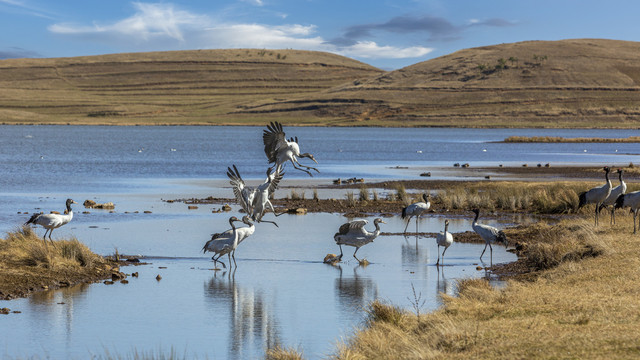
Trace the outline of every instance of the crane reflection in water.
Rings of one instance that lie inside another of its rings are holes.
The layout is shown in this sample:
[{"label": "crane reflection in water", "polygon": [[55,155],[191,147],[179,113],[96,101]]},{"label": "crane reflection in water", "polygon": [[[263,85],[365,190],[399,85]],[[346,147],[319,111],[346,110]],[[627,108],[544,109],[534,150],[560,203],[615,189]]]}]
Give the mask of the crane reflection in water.
[{"label": "crane reflection in water", "polygon": [[[218,321],[229,324],[229,359],[235,359],[249,358],[252,354],[259,353],[266,349],[271,349],[281,343],[278,324],[274,315],[275,311],[269,302],[265,300],[264,294],[251,288],[245,288],[237,285],[235,279],[235,269],[229,272],[216,273],[204,284],[204,293],[206,301],[211,304],[211,308],[216,310],[226,308],[230,319],[226,321]],[[248,347],[255,347],[249,350]]]}]

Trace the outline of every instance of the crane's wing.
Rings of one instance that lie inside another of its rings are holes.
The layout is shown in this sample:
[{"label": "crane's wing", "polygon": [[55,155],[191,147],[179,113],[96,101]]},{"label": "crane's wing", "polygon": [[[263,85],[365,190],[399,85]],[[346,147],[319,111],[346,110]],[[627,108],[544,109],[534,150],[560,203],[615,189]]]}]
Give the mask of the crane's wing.
[{"label": "crane's wing", "polygon": [[264,150],[270,164],[271,163],[275,163],[277,160],[277,154],[280,149],[287,147],[287,143],[284,132],[280,123],[276,121],[277,122],[272,122],[267,126],[267,130],[263,130],[263,136]]},{"label": "crane's wing", "polygon": [[275,174],[271,175],[270,176],[271,180],[268,188],[269,194],[273,194],[278,187],[279,186],[279,182],[283,179],[284,175],[284,172],[276,172]]},{"label": "crane's wing", "polygon": [[228,167],[227,175],[230,179],[230,184],[232,185],[235,198],[237,203],[240,204],[243,209],[246,213],[250,213],[251,211],[252,202],[254,195],[253,189],[246,187],[245,183],[241,177],[238,170],[234,164],[233,169]]},{"label": "crane's wing", "polygon": [[344,235],[350,232],[351,231],[362,231],[364,226],[368,223],[368,220],[362,219],[358,220],[355,220],[344,224],[340,226],[339,231],[338,233]]}]

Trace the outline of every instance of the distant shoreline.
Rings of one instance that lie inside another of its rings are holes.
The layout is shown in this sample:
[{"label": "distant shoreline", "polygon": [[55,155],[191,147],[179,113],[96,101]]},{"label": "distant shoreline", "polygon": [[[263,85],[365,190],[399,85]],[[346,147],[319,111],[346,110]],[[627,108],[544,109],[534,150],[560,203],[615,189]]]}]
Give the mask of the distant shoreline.
[{"label": "distant shoreline", "polygon": [[526,137],[524,136],[511,136],[502,141],[502,143],[640,143],[640,136],[630,136],[626,138],[567,138],[561,137],[539,136]]}]

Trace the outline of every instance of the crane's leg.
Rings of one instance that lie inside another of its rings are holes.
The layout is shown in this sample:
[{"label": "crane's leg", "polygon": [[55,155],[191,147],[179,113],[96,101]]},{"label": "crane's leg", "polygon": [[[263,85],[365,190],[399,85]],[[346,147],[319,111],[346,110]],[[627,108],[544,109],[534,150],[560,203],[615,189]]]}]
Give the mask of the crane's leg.
[{"label": "crane's leg", "polygon": [[599,205],[600,204],[596,204],[595,211],[595,226],[598,226],[598,210],[597,212]]},{"label": "crane's leg", "polygon": [[54,242],[53,241],[51,235],[53,230],[52,228],[49,232],[49,239],[51,243],[55,246]]},{"label": "crane's leg", "polygon": [[488,241],[485,245],[485,249],[484,247],[482,254],[481,252],[480,260],[482,260],[482,257],[485,252],[488,245],[489,245]]},{"label": "crane's leg", "polygon": [[492,267],[492,247],[490,243],[489,242],[490,254],[490,263]]},{"label": "crane's leg", "polygon": [[230,265],[231,267],[231,253],[228,253],[228,257]]},{"label": "crane's leg", "polygon": [[635,211],[634,209],[633,216],[634,226],[634,230],[633,234],[636,234],[636,219],[638,211],[638,209],[636,209]]},{"label": "crane's leg", "polygon": [[306,172],[309,176],[313,177],[313,174],[309,171],[300,167],[297,167],[294,162],[293,167],[296,169]]},{"label": "crane's leg", "polygon": [[214,266],[217,266],[217,262],[220,262],[223,266],[225,269],[226,267],[225,263],[218,259],[223,255],[221,254],[220,253],[216,259],[214,254],[214,256],[212,256],[212,258],[214,261]]},{"label": "crane's leg", "polygon": [[277,225],[278,224],[272,221],[262,220],[257,220],[258,223],[263,223],[261,222],[267,223],[271,223],[275,225],[276,227],[280,227]]},{"label": "crane's leg", "polygon": [[437,253],[438,259],[436,263],[436,267],[437,266],[439,265],[440,257],[439,249],[440,245],[438,245],[437,248]]},{"label": "crane's leg", "polygon": [[416,234],[418,234],[418,227],[419,215],[417,215],[415,221],[416,219]]},{"label": "crane's leg", "polygon": [[299,163],[300,162],[296,159],[294,166],[295,168],[295,164],[296,164],[301,167],[303,167],[309,170],[314,170],[318,173],[320,173],[318,169],[314,167],[304,165]]},{"label": "crane's leg", "polygon": [[410,222],[411,216],[408,217],[410,218],[408,218],[406,226],[404,230],[404,233],[406,233],[408,226]]},{"label": "crane's leg", "polygon": [[43,236],[43,239],[46,245],[46,238],[47,234],[50,229],[45,229],[45,232]]},{"label": "crane's leg", "polygon": [[342,249],[341,244],[339,244],[340,252],[340,254],[338,258],[341,259],[343,255],[343,253]]},{"label": "crane's leg", "polygon": [[443,267],[444,265],[444,256],[446,252],[447,248],[448,247],[445,247],[443,252],[442,255]]},{"label": "crane's leg", "polygon": [[356,254],[359,249],[357,246],[356,249],[354,252],[353,257],[360,262],[360,259],[356,257]]},{"label": "crane's leg", "polygon": [[615,225],[615,206],[613,206],[611,212],[611,225]]},{"label": "crane's leg", "polygon": [[237,267],[237,264],[235,258],[235,250],[231,253],[231,258],[232,256],[233,260],[235,267]]}]

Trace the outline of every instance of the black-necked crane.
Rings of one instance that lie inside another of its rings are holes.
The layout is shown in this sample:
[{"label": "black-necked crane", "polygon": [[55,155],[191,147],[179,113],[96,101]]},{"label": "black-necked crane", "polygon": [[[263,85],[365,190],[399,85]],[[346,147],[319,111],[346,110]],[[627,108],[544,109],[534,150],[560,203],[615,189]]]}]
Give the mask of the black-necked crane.
[{"label": "black-necked crane", "polygon": [[263,132],[263,136],[264,150],[269,162],[272,163],[276,173],[282,172],[283,167],[287,161],[291,162],[294,168],[305,172],[311,176],[313,176],[309,170],[314,170],[319,173],[319,170],[313,167],[300,164],[298,158],[308,157],[317,164],[317,162],[312,154],[308,153],[300,153],[300,149],[297,137],[293,137],[287,140],[281,124],[278,122],[271,122]]},{"label": "black-necked crane", "polygon": [[448,248],[453,242],[453,238],[452,233],[448,232],[449,220],[445,219],[444,232],[439,232],[436,236],[437,249],[438,259],[435,266],[438,266],[440,260],[439,247],[443,245],[444,249],[442,255],[442,259],[444,264],[444,257],[445,253]]},{"label": "black-necked crane", "polygon": [[73,212],[71,208],[71,204],[76,204],[78,203],[71,199],[66,199],[66,210],[65,214],[33,214],[29,220],[25,224],[25,225],[33,223],[33,224],[40,225],[46,229],[46,230],[43,236],[43,241],[44,239],[46,244],[46,239],[47,231],[49,234],[49,240],[53,243],[51,236],[53,230],[58,228],[68,223],[72,220],[73,216]]},{"label": "black-necked crane", "polygon": [[[234,229],[238,235],[238,239],[236,247],[232,250],[231,255],[235,264],[235,252],[237,248],[241,243],[255,232],[255,225],[251,219],[248,215],[244,215],[241,220],[248,227],[242,227]],[[224,236],[233,236],[233,229],[230,229],[221,234]]]},{"label": "black-necked crane", "polygon": [[340,248],[340,254],[338,258],[341,259],[343,254],[341,245],[345,245],[352,246],[356,248],[354,252],[353,257],[360,262],[360,260],[355,256],[359,248],[369,243],[373,242],[376,237],[380,235],[380,223],[386,223],[380,218],[374,219],[375,231],[371,232],[367,231],[364,227],[368,222],[368,220],[361,219],[352,221],[341,225],[338,232],[334,235],[334,239]]},{"label": "black-necked crane", "polygon": [[612,184],[609,178],[610,168],[605,166],[603,169],[605,172],[605,177],[606,181],[604,185],[597,187],[591,189],[585,192],[582,192],[579,196],[579,202],[578,209],[586,205],[591,203],[595,204],[595,225],[598,226],[598,217],[599,207],[602,202],[608,197],[610,193],[612,188]]},{"label": "black-necked crane", "polygon": [[253,221],[271,223],[278,226],[274,221],[261,220],[266,211],[270,209],[276,217],[280,215],[275,210],[270,200],[270,196],[274,193],[283,177],[285,173],[273,173],[271,168],[267,169],[267,177],[264,183],[255,188],[247,187],[238,170],[234,164],[233,169],[228,167],[227,175],[230,180],[236,200],[247,214],[251,217]]},{"label": "black-necked crane", "polygon": [[431,196],[425,192],[422,196],[423,201],[414,203],[409,205],[402,209],[402,216],[401,214],[402,219],[406,219],[407,223],[403,233],[406,233],[409,224],[412,217],[416,217],[416,233],[418,233],[418,224],[420,215],[424,213],[429,210],[431,205],[429,200]]},{"label": "black-necked crane", "polygon": [[[238,244],[238,232],[233,222],[241,221],[234,216],[229,218],[229,223],[232,227],[231,231],[227,231],[213,234],[210,240],[206,242],[202,249],[204,254],[208,251],[215,254],[211,257],[214,262],[214,266],[217,266],[217,262],[220,262],[226,269],[226,265],[218,259],[226,253],[229,257],[230,267],[231,265],[231,254],[236,248]],[[235,263],[235,257],[234,259],[234,265]]]},{"label": "black-necked crane", "polygon": [[640,191],[633,192],[621,195],[618,197],[615,203],[615,209],[626,207],[630,207],[633,214],[634,228],[633,234],[636,234],[636,220],[638,213],[640,209]]},{"label": "black-necked crane", "polygon": [[501,243],[507,246],[508,242],[505,234],[503,231],[491,226],[484,224],[478,224],[479,214],[479,209],[474,209],[472,210],[475,214],[475,217],[472,223],[472,227],[475,232],[485,241],[485,246],[480,256],[480,260],[482,260],[482,257],[486,250],[487,246],[490,248],[491,258],[492,263],[492,248],[491,243]]},{"label": "black-necked crane", "polygon": [[599,205],[598,212],[599,212],[604,208],[611,206],[611,218],[610,222],[612,226],[615,224],[615,203],[619,196],[625,194],[627,189],[627,186],[623,179],[623,170],[618,168],[617,172],[619,177],[620,184],[612,189],[608,197]]}]

